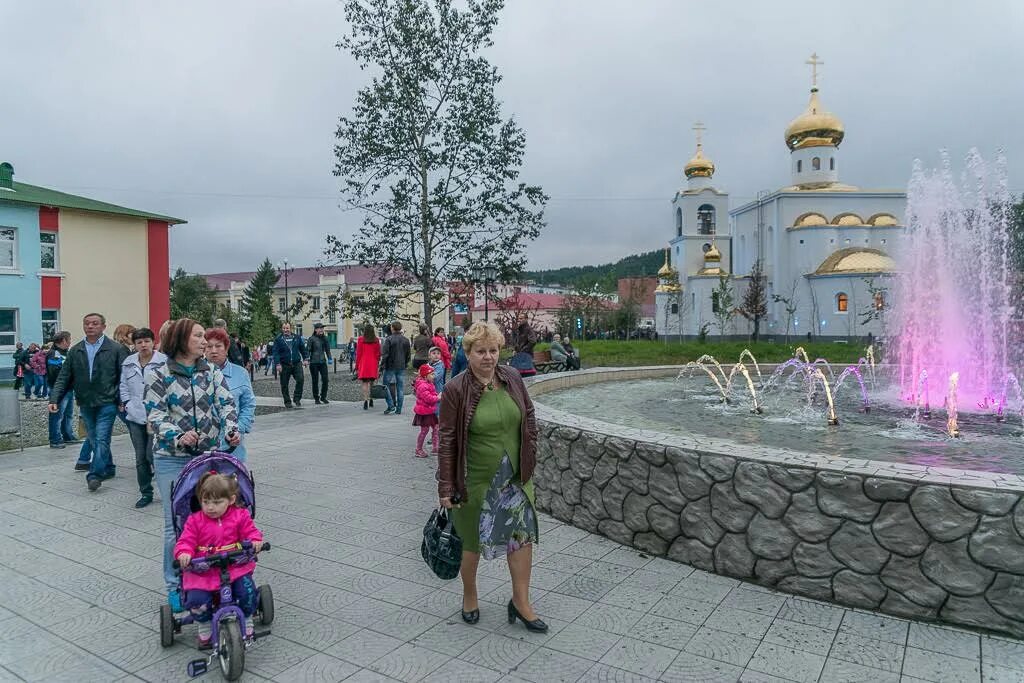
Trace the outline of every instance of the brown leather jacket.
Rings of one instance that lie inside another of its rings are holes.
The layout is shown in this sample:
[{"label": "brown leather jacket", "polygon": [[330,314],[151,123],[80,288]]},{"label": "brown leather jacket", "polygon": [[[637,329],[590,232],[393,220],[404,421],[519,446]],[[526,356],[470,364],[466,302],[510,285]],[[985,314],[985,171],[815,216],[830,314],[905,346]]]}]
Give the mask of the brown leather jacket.
[{"label": "brown leather jacket", "polygon": [[[444,385],[440,414],[440,441],[437,473],[439,498],[452,497],[457,490],[464,501],[468,498],[465,480],[469,427],[484,388],[476,379],[470,370],[466,370]],[[520,462],[520,479],[524,483],[531,479],[536,461],[537,427],[533,403],[517,370],[508,366],[498,365],[495,374],[522,411]]]}]

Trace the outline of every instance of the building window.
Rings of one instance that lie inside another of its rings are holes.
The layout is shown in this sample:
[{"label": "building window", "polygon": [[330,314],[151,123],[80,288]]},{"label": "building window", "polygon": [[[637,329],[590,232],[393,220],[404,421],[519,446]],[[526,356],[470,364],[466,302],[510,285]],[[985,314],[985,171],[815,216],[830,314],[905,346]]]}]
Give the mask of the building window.
[{"label": "building window", "polygon": [[321,307],[321,296],[313,296],[312,299],[311,308],[315,311],[319,311]]},{"label": "building window", "polygon": [[0,309],[0,347],[14,347],[17,341],[17,309]]},{"label": "building window", "polygon": [[677,236],[682,236],[683,232],[683,228],[682,213],[681,208],[677,208],[676,213],[676,226]]},{"label": "building window", "polygon": [[337,296],[331,294],[328,298],[328,322],[332,324],[336,324],[337,320]]},{"label": "building window", "polygon": [[708,204],[704,204],[699,207],[697,213],[697,218],[700,235],[711,235],[715,234],[715,211],[714,207]]},{"label": "building window", "polygon": [[884,293],[879,291],[874,294],[874,306],[876,310],[881,310],[885,308],[885,304]]},{"label": "building window", "polygon": [[17,231],[13,228],[0,227],[0,268],[14,268],[16,264],[16,243]]},{"label": "building window", "polygon": [[830,166],[830,170],[835,170],[835,161],[834,157],[830,157],[829,162]]},{"label": "building window", "polygon": [[58,265],[57,240],[57,233],[48,231],[40,231],[40,267],[43,269],[57,269]]},{"label": "building window", "polygon": [[56,334],[60,330],[59,311],[54,309],[45,309],[41,311],[42,327],[42,337],[43,343],[47,343],[51,341]]},{"label": "building window", "polygon": [[303,334],[303,323],[299,323],[295,325],[295,333],[296,335],[301,337]]},{"label": "building window", "polygon": [[674,315],[678,314],[679,310],[679,307],[678,303],[672,303],[671,306],[671,313]]},{"label": "building window", "polygon": [[285,313],[287,308],[286,301],[285,297],[279,297],[278,302],[278,313]]},{"label": "building window", "polygon": [[816,171],[821,169],[821,159],[818,157],[814,157],[812,160],[812,170]]},{"label": "building window", "polygon": [[802,160],[797,160],[797,164],[796,167],[797,173],[803,172],[802,171]]},{"label": "building window", "polygon": [[712,292],[712,313],[718,313],[720,308],[719,303],[719,299],[718,292]]},{"label": "building window", "polygon": [[835,298],[836,302],[836,311],[840,313],[846,313],[848,310],[848,298],[847,294],[843,293],[838,293]]}]

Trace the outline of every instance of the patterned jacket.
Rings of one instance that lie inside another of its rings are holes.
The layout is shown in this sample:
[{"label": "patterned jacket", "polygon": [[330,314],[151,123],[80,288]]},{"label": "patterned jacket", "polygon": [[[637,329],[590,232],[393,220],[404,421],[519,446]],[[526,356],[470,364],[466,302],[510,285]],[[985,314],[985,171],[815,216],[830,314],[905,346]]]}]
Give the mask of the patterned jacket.
[{"label": "patterned jacket", "polygon": [[194,429],[200,434],[200,440],[196,447],[197,452],[217,448],[221,435],[238,428],[238,418],[233,396],[220,370],[208,364],[205,359],[199,359],[191,376],[179,363],[171,360],[161,365],[147,369],[145,373],[145,395],[144,402],[151,431],[155,434],[154,456],[193,457],[188,452],[176,448],[176,439],[185,432]]}]

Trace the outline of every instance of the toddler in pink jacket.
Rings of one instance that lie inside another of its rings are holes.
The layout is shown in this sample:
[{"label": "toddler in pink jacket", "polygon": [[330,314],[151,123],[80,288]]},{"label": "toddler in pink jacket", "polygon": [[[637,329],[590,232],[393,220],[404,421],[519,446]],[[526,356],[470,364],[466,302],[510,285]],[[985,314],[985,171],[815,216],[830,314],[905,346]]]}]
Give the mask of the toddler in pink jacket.
[{"label": "toddler in pink jacket", "polygon": [[427,453],[423,449],[424,441],[428,431],[432,431],[432,452],[436,455],[438,451],[438,430],[439,420],[436,409],[440,401],[440,395],[435,386],[434,368],[429,363],[420,366],[415,384],[416,403],[414,409],[413,425],[421,427],[417,438],[416,457],[427,457]]},{"label": "toddler in pink jacket", "polygon": [[[173,554],[183,568],[187,568],[193,557],[238,549],[242,541],[250,541],[257,552],[262,546],[262,534],[256,527],[248,510],[237,505],[239,485],[236,479],[210,471],[201,478],[196,490],[196,495],[201,504],[201,510],[192,513],[186,521],[183,531],[174,548]],[[201,573],[182,572],[182,588],[185,593],[184,607],[190,610],[198,626],[199,647],[209,646],[212,632],[211,620],[212,614],[211,603],[220,586],[219,570],[214,568]],[[256,562],[229,566],[233,596],[246,617],[251,617],[257,609],[258,593],[252,576]],[[246,618],[246,638],[252,635],[253,621]]]}]

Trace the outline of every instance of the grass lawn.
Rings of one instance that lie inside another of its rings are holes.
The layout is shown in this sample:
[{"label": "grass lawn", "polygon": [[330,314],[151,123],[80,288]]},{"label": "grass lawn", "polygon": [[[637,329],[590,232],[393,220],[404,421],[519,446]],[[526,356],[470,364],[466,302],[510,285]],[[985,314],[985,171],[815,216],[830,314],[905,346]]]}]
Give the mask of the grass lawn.
[{"label": "grass lawn", "polygon": [[[749,349],[759,363],[776,363],[792,358],[797,347],[803,346],[811,360],[822,357],[832,362],[854,363],[865,354],[865,346],[857,344],[821,343],[771,343],[719,342],[710,340],[706,343],[651,341],[646,340],[620,341],[589,340],[572,342],[579,352],[583,367],[635,366],[684,364],[708,353],[724,364],[736,362],[742,349]],[[537,344],[536,351],[548,349],[548,344]]]}]

